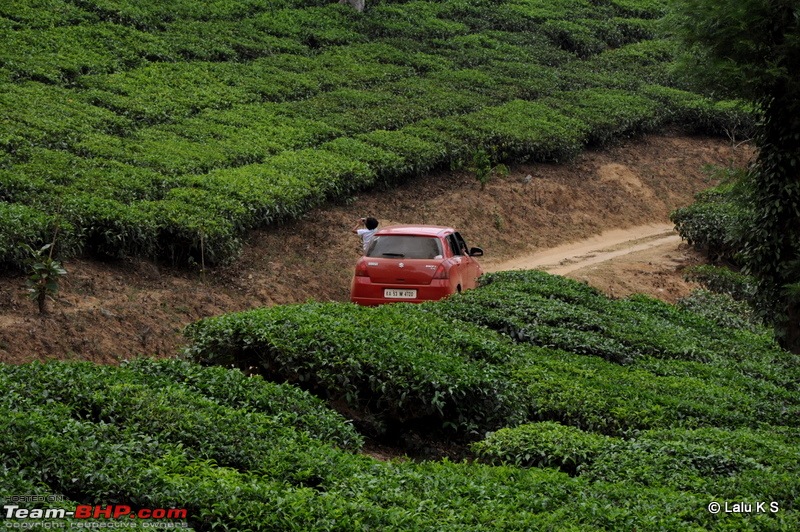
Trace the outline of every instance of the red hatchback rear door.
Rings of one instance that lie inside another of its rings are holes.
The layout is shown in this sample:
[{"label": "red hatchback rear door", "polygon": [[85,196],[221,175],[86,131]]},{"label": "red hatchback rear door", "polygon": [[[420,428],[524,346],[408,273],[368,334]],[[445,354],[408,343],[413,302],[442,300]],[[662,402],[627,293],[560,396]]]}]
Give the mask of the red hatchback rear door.
[{"label": "red hatchback rear door", "polygon": [[441,241],[437,238],[429,236],[399,235],[375,235],[365,258],[368,275],[373,283],[406,285],[426,285],[430,284],[439,264],[443,261]]},{"label": "red hatchback rear door", "polygon": [[388,284],[430,285],[432,279],[441,260],[400,259],[386,259],[366,258],[368,275],[373,283]]}]

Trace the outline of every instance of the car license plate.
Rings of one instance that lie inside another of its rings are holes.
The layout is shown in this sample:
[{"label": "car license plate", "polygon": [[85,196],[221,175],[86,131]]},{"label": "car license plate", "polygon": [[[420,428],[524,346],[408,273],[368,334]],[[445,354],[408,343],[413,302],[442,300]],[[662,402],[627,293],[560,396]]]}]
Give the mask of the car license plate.
[{"label": "car license plate", "polygon": [[388,299],[412,299],[416,298],[417,294],[417,290],[403,289],[384,289],[384,297]]}]

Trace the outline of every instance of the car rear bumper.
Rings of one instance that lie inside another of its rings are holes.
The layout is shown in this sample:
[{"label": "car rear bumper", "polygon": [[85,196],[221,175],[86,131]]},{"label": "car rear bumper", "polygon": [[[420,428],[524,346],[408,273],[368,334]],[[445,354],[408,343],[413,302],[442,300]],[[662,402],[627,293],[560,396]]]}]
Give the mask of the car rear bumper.
[{"label": "car rear bumper", "polygon": [[[394,285],[373,283],[366,277],[354,277],[351,288],[351,302],[361,305],[370,306],[400,302],[415,303],[443,299],[454,292],[447,279],[433,280],[430,285]],[[385,298],[384,289],[417,290],[416,298]]]}]

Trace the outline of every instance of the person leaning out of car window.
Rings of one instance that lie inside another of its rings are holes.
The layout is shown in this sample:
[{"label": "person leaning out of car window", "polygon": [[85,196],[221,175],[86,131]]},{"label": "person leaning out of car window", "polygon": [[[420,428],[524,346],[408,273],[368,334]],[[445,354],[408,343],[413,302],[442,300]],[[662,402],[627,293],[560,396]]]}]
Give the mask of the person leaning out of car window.
[{"label": "person leaning out of car window", "polygon": [[377,230],[379,223],[377,219],[373,217],[369,217],[365,218],[361,218],[357,224],[353,227],[352,232],[357,234],[362,238],[363,252],[365,255],[373,237]]}]

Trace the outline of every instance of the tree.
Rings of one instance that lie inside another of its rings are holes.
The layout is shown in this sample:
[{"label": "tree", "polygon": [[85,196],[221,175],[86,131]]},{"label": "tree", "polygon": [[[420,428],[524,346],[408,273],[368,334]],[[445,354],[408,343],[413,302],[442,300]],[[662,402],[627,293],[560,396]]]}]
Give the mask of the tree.
[{"label": "tree", "polygon": [[675,7],[671,25],[688,46],[688,63],[700,68],[694,69],[707,86],[752,101],[760,116],[755,141],[759,151],[749,175],[752,185],[750,199],[751,220],[741,237],[742,245],[741,256],[745,271],[758,279],[762,299],[776,303],[771,313],[779,339],[786,348],[800,353],[800,74],[800,0],[674,0]]}]

